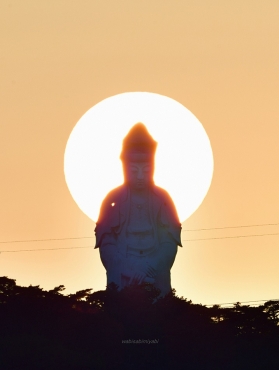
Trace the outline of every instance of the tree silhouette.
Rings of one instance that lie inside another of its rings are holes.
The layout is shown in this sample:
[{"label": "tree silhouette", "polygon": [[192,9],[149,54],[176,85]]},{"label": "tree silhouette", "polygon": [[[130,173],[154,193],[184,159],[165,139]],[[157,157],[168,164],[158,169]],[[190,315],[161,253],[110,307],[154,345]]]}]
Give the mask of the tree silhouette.
[{"label": "tree silhouette", "polygon": [[239,302],[231,308],[222,308],[216,305],[210,308],[194,304],[185,298],[176,296],[175,289],[162,298],[159,291],[149,284],[131,285],[120,291],[112,283],[106,290],[94,292],[88,288],[69,295],[63,294],[65,288],[61,285],[48,291],[36,286],[23,287],[17,285],[15,280],[0,276],[0,369],[143,369],[230,369],[279,369],[279,327],[278,323],[279,301],[269,301],[258,307],[242,306]]}]

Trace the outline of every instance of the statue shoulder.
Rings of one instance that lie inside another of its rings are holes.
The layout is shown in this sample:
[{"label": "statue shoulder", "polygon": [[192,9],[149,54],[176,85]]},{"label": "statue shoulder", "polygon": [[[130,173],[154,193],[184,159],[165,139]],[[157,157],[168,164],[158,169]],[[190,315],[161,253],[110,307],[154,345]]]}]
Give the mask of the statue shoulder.
[{"label": "statue shoulder", "polygon": [[175,223],[180,224],[175,205],[171,197],[168,192],[164,189],[154,185],[153,192],[157,197],[161,206],[160,205],[161,213],[161,217],[162,223],[168,224],[169,223]]},{"label": "statue shoulder", "polygon": [[172,198],[171,197],[168,192],[164,189],[160,187],[156,186],[154,186],[153,191],[157,197],[159,197],[162,202],[167,202],[173,204]]},{"label": "statue shoulder", "polygon": [[97,223],[100,223],[106,221],[108,214],[116,214],[119,210],[119,206],[121,202],[127,198],[127,189],[125,185],[122,185],[110,191],[106,196],[102,202],[102,204],[100,210],[99,217]]},{"label": "statue shoulder", "polygon": [[109,192],[106,196],[103,201],[103,203],[111,202],[115,202],[121,200],[119,199],[126,198],[127,196],[127,189],[125,185],[118,186],[120,187],[115,188]]}]

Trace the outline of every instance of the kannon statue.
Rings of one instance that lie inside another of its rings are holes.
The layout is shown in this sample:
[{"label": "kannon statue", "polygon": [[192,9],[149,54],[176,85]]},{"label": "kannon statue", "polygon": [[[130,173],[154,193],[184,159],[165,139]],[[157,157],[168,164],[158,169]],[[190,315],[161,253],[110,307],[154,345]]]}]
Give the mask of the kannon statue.
[{"label": "kannon statue", "polygon": [[96,238],[96,248],[99,248],[101,260],[107,272],[107,284],[114,283],[121,289],[126,286],[133,283],[149,282],[161,290],[161,296],[166,295],[171,289],[170,271],[175,259],[177,247],[181,246],[181,225],[173,201],[167,192],[162,188],[155,186],[153,179],[154,169],[154,160],[157,143],[149,133],[147,129],[141,122],[132,127],[123,141],[122,150],[120,157],[123,165],[124,179],[124,184],[112,190],[103,200],[95,230]]}]

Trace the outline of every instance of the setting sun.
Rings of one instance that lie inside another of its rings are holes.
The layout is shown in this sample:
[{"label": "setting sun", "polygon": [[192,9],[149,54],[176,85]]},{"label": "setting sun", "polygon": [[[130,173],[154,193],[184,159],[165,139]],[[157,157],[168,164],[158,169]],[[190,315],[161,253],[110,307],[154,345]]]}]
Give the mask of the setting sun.
[{"label": "setting sun", "polygon": [[131,92],[113,96],[102,101],[90,109],[83,115],[74,128],[68,140],[65,152],[64,169],[66,181],[71,194],[82,211],[93,220],[97,220],[101,201],[110,190],[123,183],[122,167],[119,156],[121,151],[122,140],[133,125],[142,121],[158,144],[155,160],[155,184],[167,190],[174,200],[181,223],[188,218],[201,204],[208,191],[213,176],[213,156],[209,139],[202,125],[194,115],[180,103],[168,97],[157,94],[144,92]]}]

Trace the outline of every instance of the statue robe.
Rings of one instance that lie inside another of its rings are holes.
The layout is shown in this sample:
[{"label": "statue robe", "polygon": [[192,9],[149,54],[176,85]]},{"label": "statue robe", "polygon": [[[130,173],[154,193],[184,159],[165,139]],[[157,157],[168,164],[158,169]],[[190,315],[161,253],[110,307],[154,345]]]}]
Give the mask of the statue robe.
[{"label": "statue robe", "polygon": [[[95,248],[100,248],[100,254],[105,245],[114,245],[116,250],[124,261],[127,256],[127,242],[125,238],[125,226],[128,220],[130,208],[130,192],[128,186],[122,185],[109,193],[103,201],[95,230],[96,238],[96,244]],[[149,200],[148,198],[150,216],[155,238],[155,252],[159,257],[162,246],[165,242],[175,246],[177,251],[177,245],[182,246],[180,237],[181,227],[174,204],[170,196],[165,190],[154,185],[152,185],[149,192]],[[170,262],[170,267],[162,271],[158,271],[158,275],[155,280],[155,284],[165,295],[170,289],[170,269],[176,255],[174,255]],[[120,276],[121,270],[118,275],[112,274],[106,266],[108,279],[108,283],[113,282],[117,284],[120,288],[123,287]],[[114,277],[109,278],[109,275]]]}]

